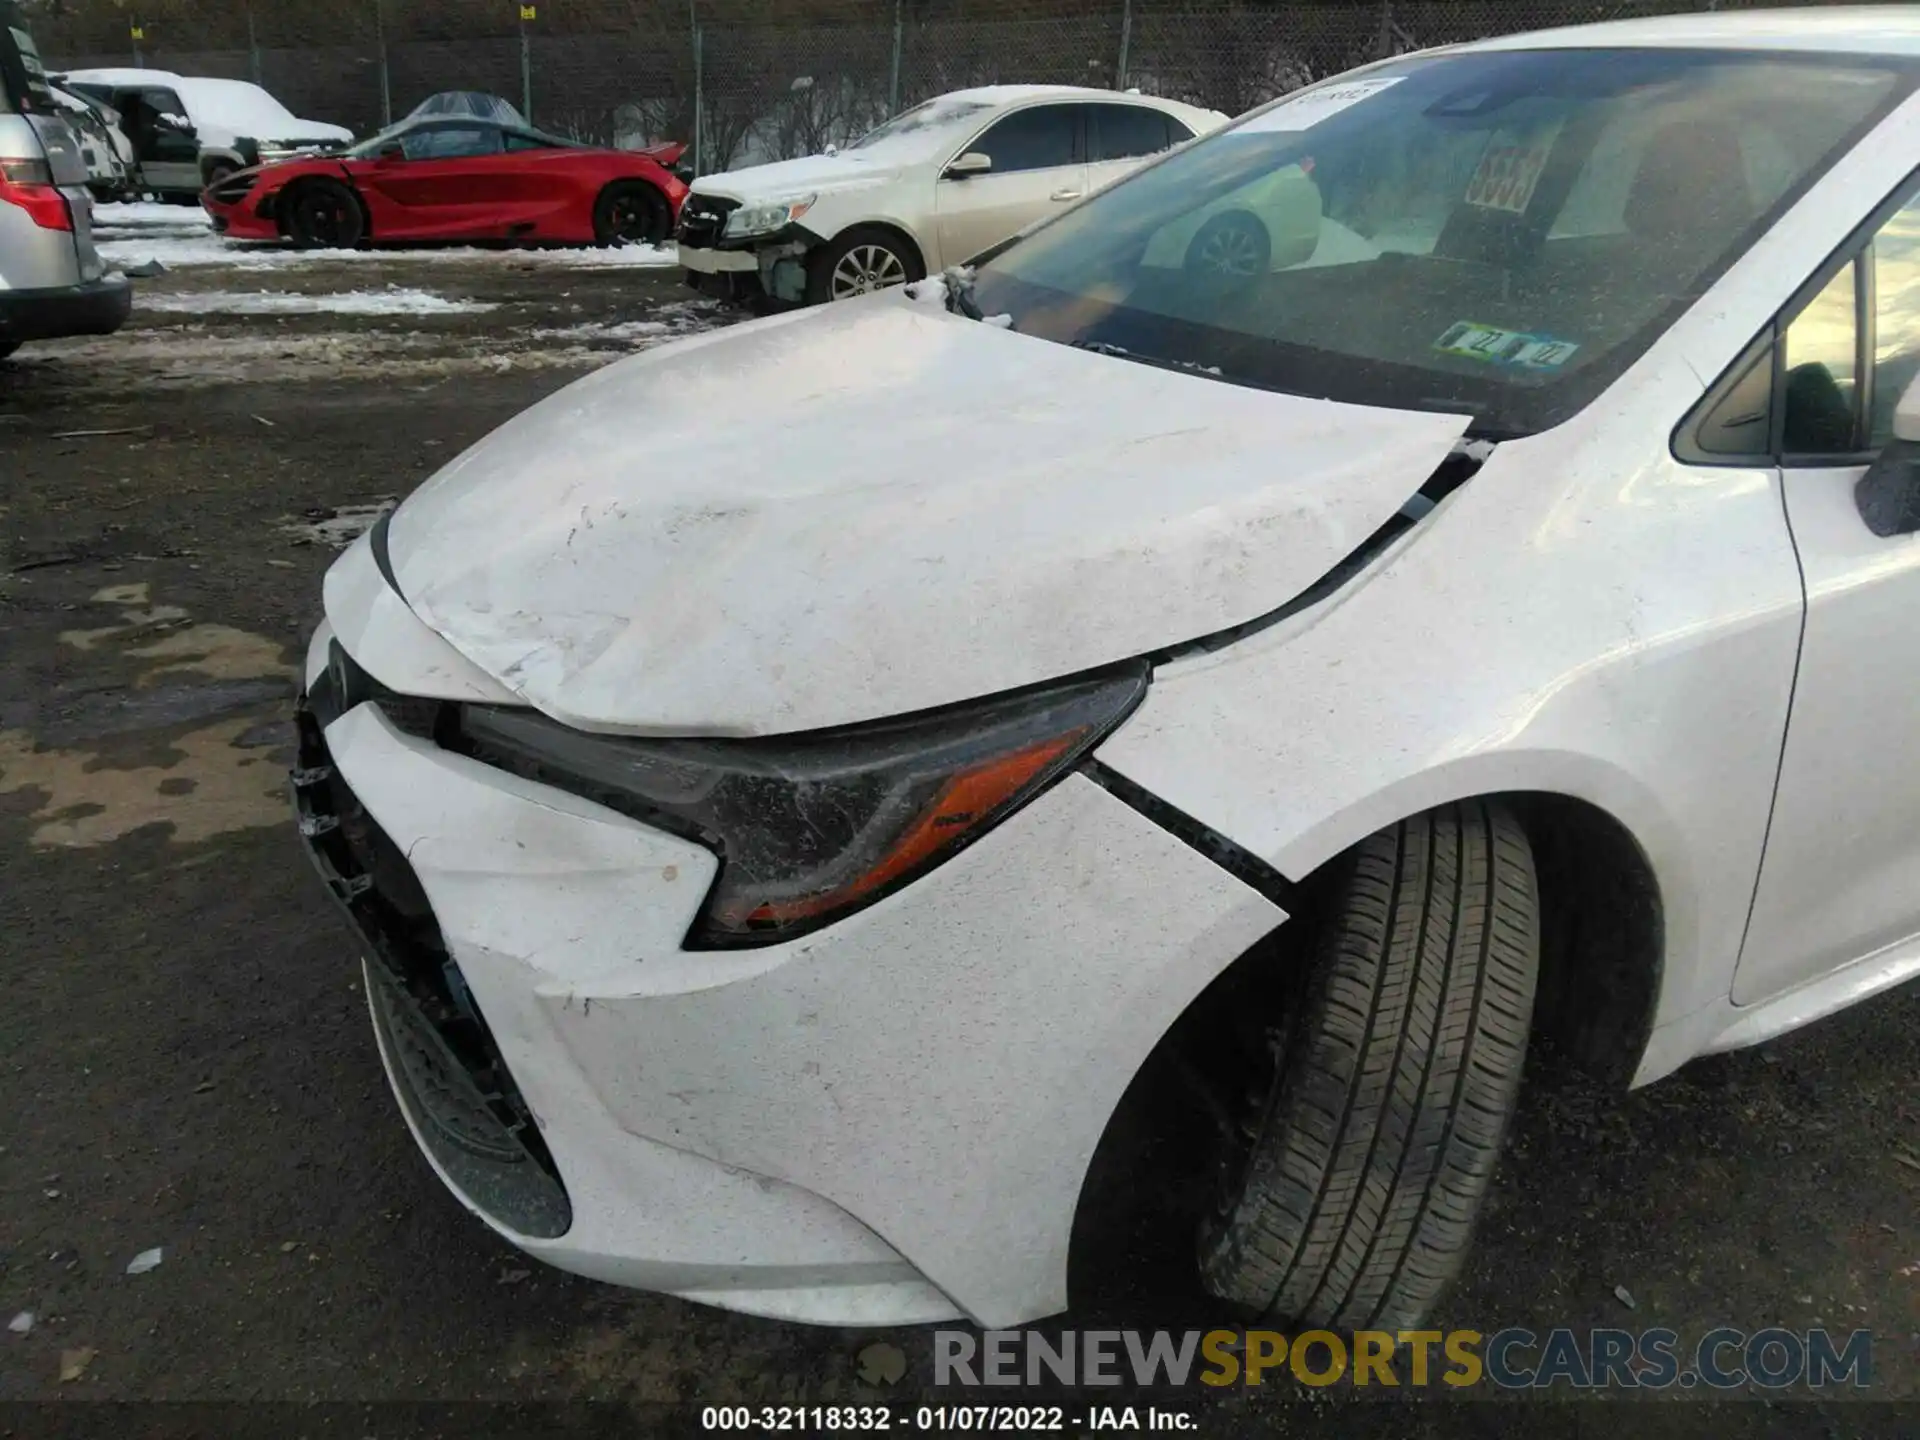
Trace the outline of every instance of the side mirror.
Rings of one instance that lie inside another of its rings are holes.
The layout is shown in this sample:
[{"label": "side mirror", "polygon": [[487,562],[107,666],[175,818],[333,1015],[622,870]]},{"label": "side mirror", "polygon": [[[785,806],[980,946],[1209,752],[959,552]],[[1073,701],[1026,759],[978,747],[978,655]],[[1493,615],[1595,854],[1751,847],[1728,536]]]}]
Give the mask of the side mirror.
[{"label": "side mirror", "polygon": [[405,151],[403,146],[399,144],[389,144],[381,148],[377,157],[381,162],[405,160]]},{"label": "side mirror", "polygon": [[967,152],[957,157],[949,164],[944,173],[944,178],[955,179],[963,179],[990,172],[992,168],[992,161],[989,155],[979,152]]},{"label": "side mirror", "polygon": [[1920,532],[1920,376],[1916,376],[1897,401],[1893,418],[1893,437],[1856,484],[1855,497],[1860,516],[1873,534],[1883,538]]}]

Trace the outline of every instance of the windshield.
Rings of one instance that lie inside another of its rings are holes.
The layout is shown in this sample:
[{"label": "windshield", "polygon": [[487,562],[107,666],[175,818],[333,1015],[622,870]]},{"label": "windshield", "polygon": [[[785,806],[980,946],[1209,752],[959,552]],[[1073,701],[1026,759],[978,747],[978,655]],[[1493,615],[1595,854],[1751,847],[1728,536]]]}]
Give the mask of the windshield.
[{"label": "windshield", "polygon": [[1478,434],[1519,435],[1557,423],[1598,395],[1845,148],[1911,88],[1908,76],[1888,63],[1650,50],[1539,50],[1412,57],[1298,93],[1118,184],[980,265],[973,299],[1029,335],[1217,373],[1228,381],[1359,403],[1473,415]]},{"label": "windshield", "polygon": [[345,158],[369,159],[378,158],[383,150],[400,144],[406,134],[420,127],[417,122],[410,118],[373,135],[341,152]]},{"label": "windshield", "polygon": [[957,144],[992,106],[985,101],[942,97],[918,105],[894,117],[849,145],[847,150],[867,152],[880,158],[897,157],[907,159],[933,155],[947,145]]}]

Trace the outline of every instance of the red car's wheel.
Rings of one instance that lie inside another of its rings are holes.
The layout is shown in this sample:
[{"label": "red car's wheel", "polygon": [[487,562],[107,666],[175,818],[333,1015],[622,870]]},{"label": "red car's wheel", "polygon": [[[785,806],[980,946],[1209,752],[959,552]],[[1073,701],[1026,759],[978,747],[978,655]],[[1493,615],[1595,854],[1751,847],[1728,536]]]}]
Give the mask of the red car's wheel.
[{"label": "red car's wheel", "polygon": [[287,233],[297,248],[351,248],[360,242],[365,232],[365,219],[358,199],[351,189],[336,181],[316,177],[302,183],[283,199]]},{"label": "red car's wheel", "polygon": [[603,246],[622,244],[658,245],[666,240],[670,226],[670,208],[665,197],[657,187],[643,180],[622,180],[611,183],[601,192],[594,209],[594,230],[596,242]]}]

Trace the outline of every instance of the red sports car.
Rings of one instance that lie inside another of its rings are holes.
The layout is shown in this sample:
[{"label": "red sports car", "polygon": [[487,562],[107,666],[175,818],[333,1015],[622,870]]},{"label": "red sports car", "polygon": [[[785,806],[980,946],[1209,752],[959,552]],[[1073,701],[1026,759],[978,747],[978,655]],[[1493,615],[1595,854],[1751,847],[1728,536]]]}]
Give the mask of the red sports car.
[{"label": "red sports car", "polygon": [[674,142],[635,152],[581,146],[523,127],[477,117],[429,116],[409,119],[339,154],[307,156],[228,174],[203,193],[202,202],[217,232],[243,240],[290,240],[298,247],[348,247],[367,242],[482,241],[577,244],[662,243],[672,234],[688,186],[672,168],[686,147]]}]

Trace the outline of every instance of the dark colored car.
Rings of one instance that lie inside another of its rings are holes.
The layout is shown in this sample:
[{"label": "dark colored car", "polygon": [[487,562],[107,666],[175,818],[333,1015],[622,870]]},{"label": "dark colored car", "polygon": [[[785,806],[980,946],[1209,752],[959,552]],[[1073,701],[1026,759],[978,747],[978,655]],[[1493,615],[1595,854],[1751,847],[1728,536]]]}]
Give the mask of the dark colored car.
[{"label": "dark colored car", "polygon": [[479,117],[432,116],[409,119],[338,155],[305,157],[237,172],[213,184],[201,197],[217,231],[237,240],[288,240],[301,247],[444,241],[500,241],[571,244],[662,243],[671,234],[688,187],[672,167],[686,147],[673,142],[634,152],[584,146],[525,127]]}]

